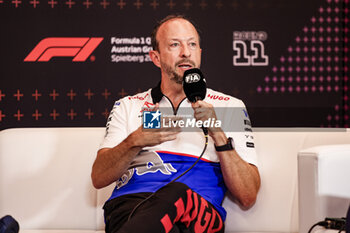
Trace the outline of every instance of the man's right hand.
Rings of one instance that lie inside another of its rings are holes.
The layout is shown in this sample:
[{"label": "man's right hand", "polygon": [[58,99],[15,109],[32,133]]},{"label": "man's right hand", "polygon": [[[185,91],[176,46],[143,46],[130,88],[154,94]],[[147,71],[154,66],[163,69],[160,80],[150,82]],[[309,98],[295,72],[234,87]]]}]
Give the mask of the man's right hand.
[{"label": "man's right hand", "polygon": [[[177,127],[173,127],[156,129],[144,129],[141,125],[139,128],[130,135],[131,139],[134,140],[134,145],[141,148],[151,146],[155,146],[164,142],[168,141],[175,140],[177,136],[177,134],[181,132],[181,128]],[[178,118],[171,118],[172,120],[176,120]]]},{"label": "man's right hand", "polygon": [[[170,127],[164,128],[162,127],[158,129],[144,129],[142,125],[130,135],[131,138],[134,142],[134,146],[144,148],[142,147],[155,146],[164,142],[174,140],[176,139],[176,135],[180,132],[181,132],[181,128],[177,127]],[[170,120],[175,121],[181,119],[178,117],[173,116],[175,117],[165,117],[167,123]],[[150,111],[158,111],[159,109],[159,103],[156,103],[155,107]]]},{"label": "man's right hand", "polygon": [[[130,164],[143,148],[157,145],[167,141],[175,140],[177,135],[182,130],[178,127],[169,127],[157,129],[143,129],[142,125],[119,144],[112,148],[104,148],[99,150],[95,161],[93,165],[91,174],[93,185],[97,188],[102,188],[118,180],[126,171],[129,168]],[[170,117],[171,120],[178,120],[178,117]],[[157,104],[155,109],[159,108]]]}]

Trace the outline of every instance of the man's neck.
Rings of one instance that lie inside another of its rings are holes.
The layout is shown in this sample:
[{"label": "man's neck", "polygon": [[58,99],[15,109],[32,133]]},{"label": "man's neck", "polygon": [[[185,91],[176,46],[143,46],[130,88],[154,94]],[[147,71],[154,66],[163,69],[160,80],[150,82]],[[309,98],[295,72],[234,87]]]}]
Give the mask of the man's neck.
[{"label": "man's neck", "polygon": [[180,103],[186,96],[183,90],[183,88],[181,84],[175,83],[174,81],[167,79],[169,80],[162,79],[161,86],[161,90],[163,94],[169,98],[175,108],[176,109],[177,109]]}]

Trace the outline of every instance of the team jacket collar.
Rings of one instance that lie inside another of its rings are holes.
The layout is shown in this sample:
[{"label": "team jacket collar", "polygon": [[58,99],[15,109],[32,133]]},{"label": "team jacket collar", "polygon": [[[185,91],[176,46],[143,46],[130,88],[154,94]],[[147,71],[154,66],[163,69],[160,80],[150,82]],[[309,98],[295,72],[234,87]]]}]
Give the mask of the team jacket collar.
[{"label": "team jacket collar", "polygon": [[157,86],[153,88],[152,88],[151,92],[151,96],[152,98],[153,104],[159,103],[163,97],[164,95],[161,90],[160,85],[161,87],[161,82],[159,82]]},{"label": "team jacket collar", "polygon": [[[161,90],[161,80],[157,85],[156,87],[152,88],[151,92],[151,96],[152,98],[153,104],[159,103],[163,97],[164,95]],[[206,97],[207,96],[205,96],[204,101]],[[208,88],[207,91],[208,93]]]}]

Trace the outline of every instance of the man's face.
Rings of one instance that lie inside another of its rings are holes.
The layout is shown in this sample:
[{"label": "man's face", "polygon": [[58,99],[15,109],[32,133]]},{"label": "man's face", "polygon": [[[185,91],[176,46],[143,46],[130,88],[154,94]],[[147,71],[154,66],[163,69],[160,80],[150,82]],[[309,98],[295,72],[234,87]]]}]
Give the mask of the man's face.
[{"label": "man's face", "polygon": [[185,70],[193,68],[199,68],[201,61],[201,49],[199,43],[199,38],[198,34],[196,30],[192,24],[186,20],[179,18],[170,20],[161,25],[158,31],[156,38],[158,42],[159,48],[159,55],[160,65],[161,71],[163,76],[166,76],[177,83],[182,84],[183,75]]}]

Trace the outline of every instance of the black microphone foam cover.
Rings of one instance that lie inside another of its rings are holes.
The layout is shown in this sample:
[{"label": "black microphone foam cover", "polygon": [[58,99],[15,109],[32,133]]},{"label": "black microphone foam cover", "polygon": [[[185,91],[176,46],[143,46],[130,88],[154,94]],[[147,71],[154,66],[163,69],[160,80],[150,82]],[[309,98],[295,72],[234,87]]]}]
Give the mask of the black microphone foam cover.
[{"label": "black microphone foam cover", "polygon": [[206,94],[206,82],[204,77],[201,71],[197,68],[193,68],[193,69],[186,70],[184,73],[183,80],[183,88],[187,98],[188,98],[190,102],[195,102],[198,100],[202,100],[205,98]]}]

